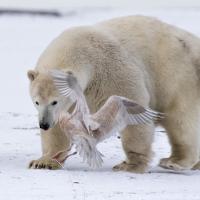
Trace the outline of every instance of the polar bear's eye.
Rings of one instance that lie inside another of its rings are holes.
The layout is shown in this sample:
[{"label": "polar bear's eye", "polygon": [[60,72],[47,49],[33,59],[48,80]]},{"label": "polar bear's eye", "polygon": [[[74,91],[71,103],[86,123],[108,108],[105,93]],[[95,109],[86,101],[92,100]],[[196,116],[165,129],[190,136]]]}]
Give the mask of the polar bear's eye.
[{"label": "polar bear's eye", "polygon": [[69,75],[73,75],[73,74],[71,71],[67,71],[67,72]]},{"label": "polar bear's eye", "polygon": [[39,105],[39,102],[37,101],[34,103],[37,105]]},{"label": "polar bear's eye", "polygon": [[52,106],[53,104],[53,106],[57,104],[57,101],[53,101],[51,104]]}]

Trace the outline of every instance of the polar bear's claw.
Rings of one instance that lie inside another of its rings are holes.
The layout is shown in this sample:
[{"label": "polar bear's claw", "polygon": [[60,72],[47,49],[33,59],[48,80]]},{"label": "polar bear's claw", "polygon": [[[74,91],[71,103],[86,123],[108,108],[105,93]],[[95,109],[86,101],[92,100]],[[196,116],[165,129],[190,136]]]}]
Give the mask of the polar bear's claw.
[{"label": "polar bear's claw", "polygon": [[37,160],[33,160],[30,162],[28,167],[31,169],[47,169],[51,170],[60,169],[61,167],[57,162],[49,158],[48,158],[44,157],[46,158],[41,158]]}]

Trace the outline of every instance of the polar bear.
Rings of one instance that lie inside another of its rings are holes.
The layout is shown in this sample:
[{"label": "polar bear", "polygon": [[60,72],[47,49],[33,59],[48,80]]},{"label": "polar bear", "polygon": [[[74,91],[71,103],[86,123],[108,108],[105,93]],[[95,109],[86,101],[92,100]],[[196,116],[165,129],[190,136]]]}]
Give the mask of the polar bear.
[{"label": "polar bear", "polygon": [[[58,164],[51,160],[51,156],[61,150],[66,149],[69,145],[69,141],[56,122],[57,105],[63,102],[57,91],[48,72],[53,69],[60,69],[64,71],[70,71],[75,74],[86,96],[90,109],[94,112],[112,95],[117,95],[129,98],[146,107],[150,107],[155,110],[165,113],[166,117],[160,123],[166,129],[171,146],[171,157],[161,159],[160,166],[167,168],[178,170],[187,169],[196,169],[200,168],[200,122],[199,124],[200,115],[200,39],[197,37],[183,30],[150,17],[140,16],[127,16],[113,19],[96,24],[92,26],[84,26],[69,28],[52,41],[40,57],[34,70],[28,71],[28,76],[30,80],[30,95],[39,113],[39,121],[41,132],[43,155],[40,159],[31,161],[30,168],[44,168],[55,169],[60,167]],[[146,125],[130,126],[123,131],[122,138],[122,143],[126,156],[126,160],[112,169],[117,170],[123,170],[138,173],[145,173],[148,169],[148,165],[152,157],[152,152],[151,148],[155,127],[155,123]],[[69,101],[66,106],[67,109],[71,107],[71,102]]]}]

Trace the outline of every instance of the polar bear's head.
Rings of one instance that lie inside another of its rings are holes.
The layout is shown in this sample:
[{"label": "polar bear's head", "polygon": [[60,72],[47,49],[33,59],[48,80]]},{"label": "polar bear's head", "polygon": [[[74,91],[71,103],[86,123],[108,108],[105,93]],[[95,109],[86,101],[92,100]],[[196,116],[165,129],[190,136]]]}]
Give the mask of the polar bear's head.
[{"label": "polar bear's head", "polygon": [[30,81],[30,93],[33,103],[38,111],[39,115],[39,125],[41,129],[46,130],[47,130],[51,128],[56,124],[58,120],[58,116],[61,108],[65,108],[67,111],[71,105],[71,101],[67,102],[64,98],[65,97],[60,96],[57,90],[54,85],[53,81],[51,77],[48,73],[43,73],[32,70],[28,70],[28,77]]}]

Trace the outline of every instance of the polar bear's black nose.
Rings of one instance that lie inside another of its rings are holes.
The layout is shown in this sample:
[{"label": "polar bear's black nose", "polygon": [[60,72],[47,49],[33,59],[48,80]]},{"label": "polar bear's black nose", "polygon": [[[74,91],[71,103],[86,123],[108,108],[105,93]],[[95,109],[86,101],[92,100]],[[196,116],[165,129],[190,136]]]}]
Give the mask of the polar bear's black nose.
[{"label": "polar bear's black nose", "polygon": [[48,130],[50,126],[49,125],[48,123],[40,123],[40,128],[44,130]]}]

